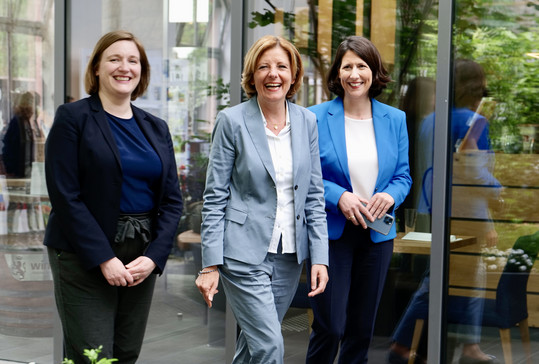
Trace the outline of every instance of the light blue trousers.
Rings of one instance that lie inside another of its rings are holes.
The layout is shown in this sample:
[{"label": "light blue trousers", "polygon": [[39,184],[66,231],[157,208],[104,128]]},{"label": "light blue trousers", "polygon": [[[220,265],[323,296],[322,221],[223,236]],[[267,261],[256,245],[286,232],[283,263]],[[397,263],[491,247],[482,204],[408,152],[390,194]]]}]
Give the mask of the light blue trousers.
[{"label": "light blue trousers", "polygon": [[268,253],[264,261],[259,265],[252,265],[231,259],[225,258],[223,266],[220,268],[221,280],[227,298],[241,330],[236,345],[236,353],[232,364],[252,364],[256,363],[265,364],[282,364],[284,355],[284,344],[281,329],[281,322],[292,301],[297,288],[303,264],[298,264],[296,254],[276,254]]}]

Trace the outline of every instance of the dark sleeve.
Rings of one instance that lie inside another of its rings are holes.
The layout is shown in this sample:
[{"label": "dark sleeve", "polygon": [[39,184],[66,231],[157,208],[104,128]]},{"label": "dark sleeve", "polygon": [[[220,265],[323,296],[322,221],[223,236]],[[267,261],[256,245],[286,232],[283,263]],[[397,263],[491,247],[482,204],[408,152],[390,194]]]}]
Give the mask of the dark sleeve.
[{"label": "dark sleeve", "polygon": [[12,175],[17,173],[18,158],[17,157],[19,153],[20,149],[20,130],[17,116],[11,119],[3,139],[2,157],[6,173],[7,175]]}]

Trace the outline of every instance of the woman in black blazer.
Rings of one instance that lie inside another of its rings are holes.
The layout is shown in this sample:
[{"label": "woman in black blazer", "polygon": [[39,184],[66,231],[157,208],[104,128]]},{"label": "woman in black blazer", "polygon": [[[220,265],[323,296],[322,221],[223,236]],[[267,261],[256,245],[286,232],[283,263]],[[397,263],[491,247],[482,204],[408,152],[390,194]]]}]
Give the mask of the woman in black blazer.
[{"label": "woman in black blazer", "polygon": [[167,123],[132,105],[131,101],[144,94],[150,79],[150,67],[142,44],[130,32],[114,31],[103,36],[96,45],[88,65],[85,77],[85,87],[90,97],[59,107],[46,143],[46,178],[52,209],[46,230],[44,243],[47,247],[53,276],[56,301],[64,332],[65,355],[77,363],[89,362],[82,354],[85,349],[103,346],[102,356],[118,358],[120,363],[134,363],[139,355],[151,302],[156,275],[162,273],[171,248],[182,210],[182,204],[172,143]]}]

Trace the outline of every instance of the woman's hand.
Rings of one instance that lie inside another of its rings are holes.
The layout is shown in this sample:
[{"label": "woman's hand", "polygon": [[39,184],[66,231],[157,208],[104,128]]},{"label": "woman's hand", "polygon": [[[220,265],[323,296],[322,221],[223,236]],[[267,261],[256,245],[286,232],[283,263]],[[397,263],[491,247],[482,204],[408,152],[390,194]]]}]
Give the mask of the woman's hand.
[{"label": "woman's hand", "polygon": [[384,217],[387,212],[395,203],[393,197],[387,193],[383,192],[379,193],[376,193],[371,199],[366,206],[370,213],[376,218],[380,218]]},{"label": "woman's hand", "polygon": [[311,292],[307,293],[309,297],[313,297],[319,294],[324,292],[326,286],[329,279],[328,275],[327,266],[320,264],[316,264],[311,266]]},{"label": "woman's hand", "polygon": [[130,287],[135,286],[141,283],[155,270],[156,264],[149,258],[145,256],[140,256],[125,266],[127,270],[133,278],[134,282],[128,285]]},{"label": "woman's hand", "polygon": [[374,219],[367,207],[365,207],[368,201],[362,199],[358,196],[350,192],[346,191],[341,195],[338,203],[338,207],[347,219],[351,221],[355,225],[361,225],[365,229],[367,229],[367,226],[363,218],[362,214],[368,218],[371,222],[375,220]]},{"label": "woman's hand", "polygon": [[125,286],[133,284],[134,280],[132,276],[127,270],[122,262],[117,258],[115,257],[111,259],[100,264],[100,268],[104,277],[111,286]]},{"label": "woman's hand", "polygon": [[212,272],[199,274],[195,282],[197,287],[203,296],[204,300],[211,309],[214,295],[218,293],[217,289],[219,280],[219,272],[216,266],[211,266],[203,269],[202,272],[207,271],[214,271]]}]

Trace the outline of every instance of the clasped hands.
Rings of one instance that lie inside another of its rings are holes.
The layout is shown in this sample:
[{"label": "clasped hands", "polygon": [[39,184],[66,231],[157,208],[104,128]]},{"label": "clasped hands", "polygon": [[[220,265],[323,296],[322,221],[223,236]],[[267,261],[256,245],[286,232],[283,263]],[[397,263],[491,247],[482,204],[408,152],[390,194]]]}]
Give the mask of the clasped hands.
[{"label": "clasped hands", "polygon": [[140,256],[125,266],[117,257],[113,258],[100,264],[100,267],[103,275],[111,286],[125,286],[132,287],[140,284],[152,273],[156,266],[154,262],[149,258],[144,256]]},{"label": "clasped hands", "polygon": [[362,198],[346,190],[341,196],[338,202],[338,207],[347,219],[351,221],[355,225],[361,225],[365,230],[367,227],[363,215],[372,222],[377,218],[382,218],[394,204],[394,199],[387,193],[383,192],[374,194],[370,200],[370,201]]}]

